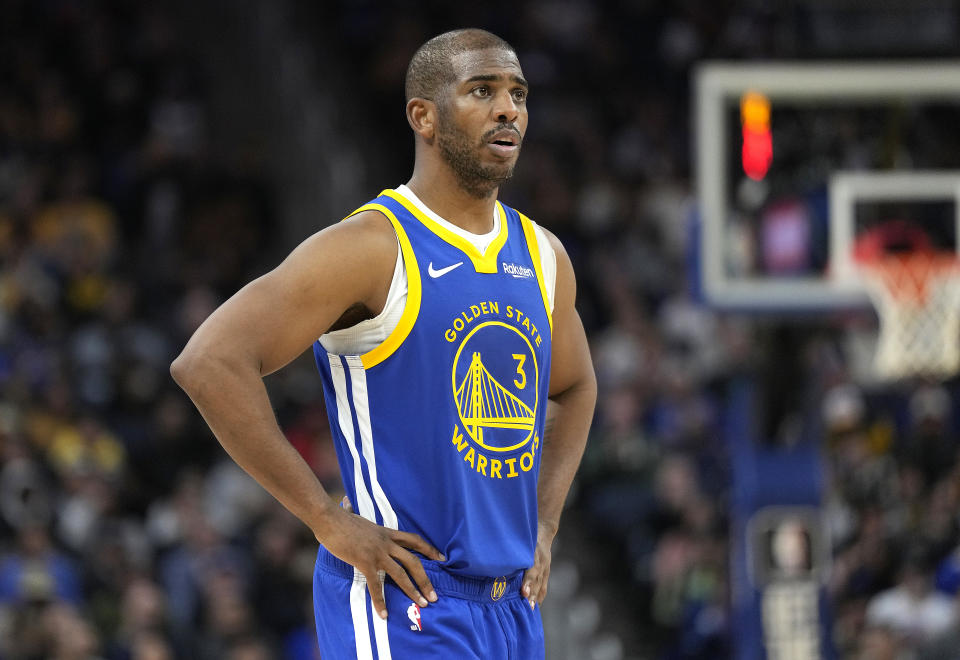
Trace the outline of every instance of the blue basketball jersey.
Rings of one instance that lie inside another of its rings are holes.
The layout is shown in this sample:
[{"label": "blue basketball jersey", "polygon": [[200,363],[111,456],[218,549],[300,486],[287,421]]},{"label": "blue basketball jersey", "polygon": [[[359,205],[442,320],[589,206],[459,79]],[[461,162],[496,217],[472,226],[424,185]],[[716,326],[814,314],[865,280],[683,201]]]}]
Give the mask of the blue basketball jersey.
[{"label": "blue basketball jersey", "polygon": [[389,190],[355,212],[375,210],[388,217],[397,235],[407,274],[408,293],[403,315],[396,329],[383,343],[365,355],[333,355],[316,342],[313,350],[322,377],[327,408],[345,488],[356,512],[383,526],[419,534],[446,555],[445,570],[463,576],[504,576],[532,566],[537,535],[537,485],[550,370],[552,322],[533,225],[527,217],[497,202],[501,231],[484,253],[428,217],[397,191]]}]

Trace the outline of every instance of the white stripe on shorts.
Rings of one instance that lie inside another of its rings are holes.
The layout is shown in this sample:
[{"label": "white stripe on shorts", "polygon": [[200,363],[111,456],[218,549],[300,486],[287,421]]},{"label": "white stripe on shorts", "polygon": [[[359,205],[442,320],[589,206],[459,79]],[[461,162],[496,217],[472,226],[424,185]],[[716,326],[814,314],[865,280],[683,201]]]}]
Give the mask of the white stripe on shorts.
[{"label": "white stripe on shorts", "polygon": [[[367,613],[366,608],[367,598],[367,583],[363,575],[358,569],[354,568],[354,579],[351,587],[350,598],[350,606],[355,637],[357,660],[373,660],[373,656],[370,637],[367,622]],[[372,618],[376,621],[379,617],[375,612]]]}]

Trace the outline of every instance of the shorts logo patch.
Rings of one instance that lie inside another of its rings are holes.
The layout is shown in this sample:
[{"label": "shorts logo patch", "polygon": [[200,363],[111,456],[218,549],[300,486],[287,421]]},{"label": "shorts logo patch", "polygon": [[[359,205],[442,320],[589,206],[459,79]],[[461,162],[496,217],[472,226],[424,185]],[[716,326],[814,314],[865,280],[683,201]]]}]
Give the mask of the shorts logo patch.
[{"label": "shorts logo patch", "polygon": [[493,601],[497,601],[501,599],[505,592],[507,584],[505,577],[500,577],[495,580],[491,589],[491,598]]},{"label": "shorts logo patch", "polygon": [[407,611],[407,616],[413,624],[409,627],[413,631],[422,631],[422,627],[420,607],[415,603],[412,602]]}]

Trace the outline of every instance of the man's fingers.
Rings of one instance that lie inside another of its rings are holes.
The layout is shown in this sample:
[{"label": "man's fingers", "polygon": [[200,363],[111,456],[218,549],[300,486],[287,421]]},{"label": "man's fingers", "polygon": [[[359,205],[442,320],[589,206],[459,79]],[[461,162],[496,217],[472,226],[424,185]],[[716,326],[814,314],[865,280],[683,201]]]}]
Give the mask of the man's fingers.
[{"label": "man's fingers", "polygon": [[384,597],[383,582],[380,570],[360,570],[367,579],[368,587],[374,610],[384,621],[387,617],[387,610]]},{"label": "man's fingers", "polygon": [[524,574],[521,584],[521,593],[525,598],[529,598],[530,589],[532,577],[531,576],[533,569],[528,569]]},{"label": "man's fingers", "polygon": [[390,534],[393,541],[401,546],[418,552],[424,556],[433,559],[441,561],[445,561],[446,557],[435,548],[418,535],[413,533],[397,531],[395,530]]},{"label": "man's fingers", "polygon": [[524,598],[528,600],[528,602],[534,602],[535,595],[538,591],[540,570],[536,565],[525,572],[521,585],[521,592]]},{"label": "man's fingers", "polygon": [[541,603],[545,597],[547,592],[547,586],[550,569],[548,564],[544,565],[536,565],[525,572],[521,588],[521,592],[523,596],[528,602],[532,609],[537,603]]},{"label": "man's fingers", "polygon": [[423,567],[421,561],[414,555],[401,547],[397,551],[393,557],[398,561],[417,584],[422,594],[425,594],[427,599],[431,602],[435,602],[438,598],[433,586]]},{"label": "man's fingers", "polygon": [[421,593],[415,587],[406,573],[400,565],[394,561],[390,561],[385,569],[387,574],[391,577],[400,589],[413,601],[422,607],[426,607],[428,603]]},{"label": "man's fingers", "polygon": [[539,591],[535,598],[536,603],[542,603],[547,594],[549,575],[550,571],[549,566],[544,568],[539,581]]},{"label": "man's fingers", "polygon": [[342,509],[348,513],[353,513],[352,505],[347,495],[342,498],[340,505]]}]

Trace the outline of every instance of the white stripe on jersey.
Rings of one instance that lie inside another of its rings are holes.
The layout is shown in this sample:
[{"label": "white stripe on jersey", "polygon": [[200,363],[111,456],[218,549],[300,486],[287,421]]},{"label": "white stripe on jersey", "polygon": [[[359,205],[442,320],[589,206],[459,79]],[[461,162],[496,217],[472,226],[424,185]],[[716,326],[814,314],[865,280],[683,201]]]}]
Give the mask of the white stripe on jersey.
[{"label": "white stripe on jersey", "polygon": [[366,461],[374,498],[383,520],[384,527],[391,529],[398,529],[398,522],[396,514],[385,494],[378,480],[371,425],[369,404],[366,381],[366,373],[359,356],[346,356],[346,360],[350,369],[352,384],[353,401],[359,427],[363,455]]},{"label": "white stripe on jersey", "polygon": [[354,465],[354,479],[357,502],[357,512],[366,519],[376,523],[376,518],[373,503],[364,483],[360,459],[355,445],[353,423],[343,367],[339,357],[328,354],[333,382],[335,386],[339,426],[343,434],[352,457]]}]

